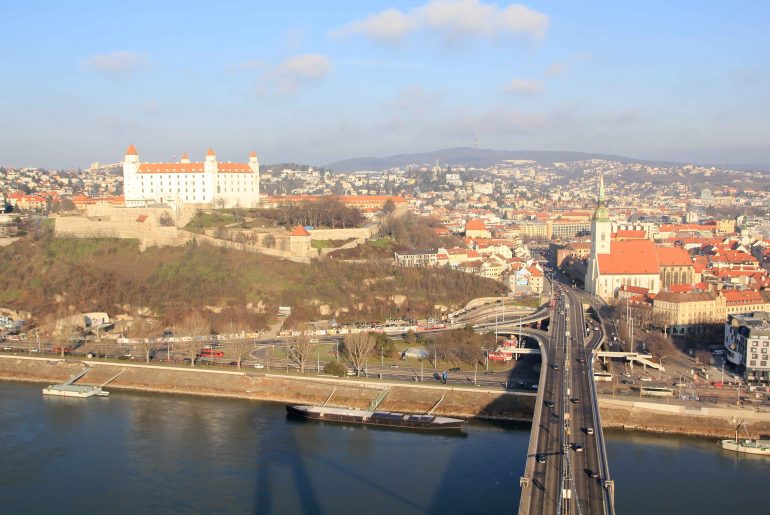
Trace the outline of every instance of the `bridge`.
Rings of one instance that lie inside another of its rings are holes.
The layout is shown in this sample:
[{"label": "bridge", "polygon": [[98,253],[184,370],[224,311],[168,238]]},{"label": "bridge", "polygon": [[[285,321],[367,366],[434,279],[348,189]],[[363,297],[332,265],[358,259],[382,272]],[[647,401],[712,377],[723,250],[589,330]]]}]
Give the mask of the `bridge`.
[{"label": "bridge", "polygon": [[[649,366],[659,366],[640,353],[609,353],[599,349],[609,331],[609,308],[599,299],[565,286],[557,286],[555,291],[556,305],[554,309],[542,306],[533,312],[514,319],[477,324],[477,330],[497,329],[498,333],[527,336],[537,341],[541,356],[541,370],[525,469],[521,481],[520,515],[537,514],[614,514],[614,484],[610,476],[593,373],[593,360],[597,357],[620,357]],[[595,314],[594,323],[599,325],[599,331],[590,330],[586,322],[585,306],[592,306]],[[524,326],[550,318],[549,332]]]}]

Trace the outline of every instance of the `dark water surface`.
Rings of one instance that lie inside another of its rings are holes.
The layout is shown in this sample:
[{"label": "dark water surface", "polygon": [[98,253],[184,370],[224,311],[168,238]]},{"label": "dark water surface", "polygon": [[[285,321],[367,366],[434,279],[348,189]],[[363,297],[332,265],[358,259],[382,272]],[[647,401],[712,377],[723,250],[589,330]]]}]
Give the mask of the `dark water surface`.
[{"label": "dark water surface", "polygon": [[[530,428],[482,423],[467,424],[464,437],[431,435],[288,420],[282,405],[237,400],[116,392],[109,398],[73,399],[42,397],[40,385],[0,383],[0,513],[325,513],[330,514],[515,513]],[[609,433],[608,440],[610,461],[618,492],[616,500],[618,514],[735,513],[768,513],[770,461],[763,459],[736,459],[706,440],[653,437],[624,433]]]}]

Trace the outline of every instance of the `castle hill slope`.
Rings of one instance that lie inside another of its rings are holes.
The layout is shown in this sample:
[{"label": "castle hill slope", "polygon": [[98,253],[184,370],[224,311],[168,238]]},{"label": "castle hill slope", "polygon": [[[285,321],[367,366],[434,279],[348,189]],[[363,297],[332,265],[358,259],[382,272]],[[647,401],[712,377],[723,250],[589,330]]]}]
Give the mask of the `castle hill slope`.
[{"label": "castle hill slope", "polygon": [[61,312],[63,308],[80,312],[103,311],[111,314],[134,311],[144,306],[169,324],[176,322],[192,310],[204,310],[227,321],[248,322],[248,327],[263,328],[279,306],[292,306],[292,314],[285,327],[300,326],[307,320],[336,317],[338,321],[367,321],[406,316],[422,317],[434,314],[444,306],[450,309],[461,306],[473,298],[499,295],[504,287],[494,281],[451,270],[400,268],[381,262],[347,263],[323,258],[306,265],[257,254],[193,243],[183,247],[152,247],[140,252],[138,241],[106,238],[84,239],[54,238],[51,230],[42,230],[38,235],[24,238],[0,250],[0,306],[31,312],[37,318]]}]

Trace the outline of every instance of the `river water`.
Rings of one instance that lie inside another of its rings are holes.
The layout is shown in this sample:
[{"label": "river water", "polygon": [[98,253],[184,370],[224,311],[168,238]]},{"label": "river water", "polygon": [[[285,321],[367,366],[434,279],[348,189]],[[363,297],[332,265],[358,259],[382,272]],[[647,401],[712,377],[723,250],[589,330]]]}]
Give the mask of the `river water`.
[{"label": "river water", "polygon": [[[288,420],[282,405],[237,400],[116,392],[109,398],[73,399],[42,397],[40,385],[0,383],[0,513],[325,513],[330,514],[515,513],[529,434],[529,427],[486,423],[468,423],[464,436],[431,435]],[[617,487],[616,507],[619,514],[684,514],[767,513],[770,460],[738,458],[720,450],[710,441],[613,432],[607,434],[609,459]]]}]

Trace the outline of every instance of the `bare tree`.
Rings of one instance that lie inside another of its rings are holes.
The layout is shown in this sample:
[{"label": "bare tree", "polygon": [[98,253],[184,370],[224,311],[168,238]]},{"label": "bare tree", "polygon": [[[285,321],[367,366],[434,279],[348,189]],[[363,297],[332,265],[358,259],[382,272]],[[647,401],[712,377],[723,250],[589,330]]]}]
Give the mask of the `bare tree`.
[{"label": "bare tree", "polygon": [[165,227],[171,227],[175,225],[174,219],[171,216],[168,212],[164,211],[159,217],[159,222],[160,226]]},{"label": "bare tree", "polygon": [[210,328],[209,321],[196,311],[187,316],[178,327],[179,334],[183,335],[182,348],[185,353],[190,360],[190,366],[194,366],[196,358],[197,358],[202,346],[201,337],[210,333]]},{"label": "bare tree", "polygon": [[369,356],[371,356],[376,346],[376,339],[371,334],[362,332],[347,335],[344,340],[344,349],[347,356],[356,371],[357,376],[360,376],[360,372],[364,367]]},{"label": "bare tree", "polygon": [[644,335],[643,340],[650,354],[660,358],[667,357],[674,355],[676,349],[671,338],[659,332],[649,332]]},{"label": "bare tree", "polygon": [[254,347],[253,342],[242,336],[245,336],[245,332],[241,330],[235,320],[231,320],[228,324],[228,337],[230,340],[229,347],[237,364],[237,367],[240,369],[244,360],[249,354]]},{"label": "bare tree", "polygon": [[151,338],[148,338],[152,331],[152,324],[144,317],[140,316],[134,324],[132,328],[134,335],[139,338],[139,345],[144,355],[146,363],[149,363],[151,354],[153,350],[154,344]]},{"label": "bare tree", "polygon": [[63,315],[58,319],[56,324],[58,329],[56,337],[60,352],[61,357],[65,357],[65,351],[69,351],[70,346],[72,342],[72,336],[77,328],[77,325],[73,316],[63,311]]},{"label": "bare tree", "polygon": [[262,240],[262,246],[266,248],[274,248],[276,245],[276,241],[275,237],[271,234],[267,234]]},{"label": "bare tree", "polygon": [[254,344],[248,339],[239,338],[232,340],[230,347],[233,357],[237,364],[237,367],[240,369],[244,360],[249,356],[250,351],[254,348]]},{"label": "bare tree", "polygon": [[301,335],[294,338],[287,347],[287,356],[299,364],[301,373],[305,373],[305,366],[309,358],[314,347],[310,342],[310,338],[306,335]]}]

